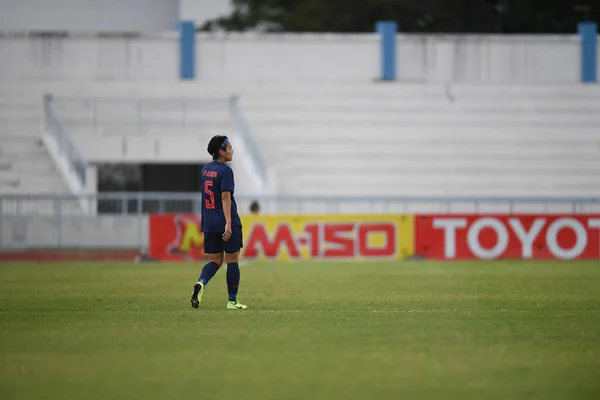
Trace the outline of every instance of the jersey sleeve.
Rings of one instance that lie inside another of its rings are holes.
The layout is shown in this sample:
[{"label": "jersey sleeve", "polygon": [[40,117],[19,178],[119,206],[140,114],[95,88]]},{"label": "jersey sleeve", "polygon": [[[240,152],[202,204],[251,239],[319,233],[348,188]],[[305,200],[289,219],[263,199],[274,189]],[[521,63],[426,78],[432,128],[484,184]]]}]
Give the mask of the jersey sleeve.
[{"label": "jersey sleeve", "polygon": [[227,168],[223,170],[221,178],[221,191],[224,192],[228,191],[229,192],[234,192],[234,183],[233,172],[231,168]]}]

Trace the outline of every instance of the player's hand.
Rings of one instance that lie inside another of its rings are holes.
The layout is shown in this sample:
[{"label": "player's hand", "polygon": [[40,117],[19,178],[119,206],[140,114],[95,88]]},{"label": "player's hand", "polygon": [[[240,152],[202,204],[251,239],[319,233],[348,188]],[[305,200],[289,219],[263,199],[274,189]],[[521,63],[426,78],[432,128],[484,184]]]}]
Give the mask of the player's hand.
[{"label": "player's hand", "polygon": [[224,241],[228,241],[232,234],[232,229],[231,224],[229,221],[227,224],[226,222],[225,230],[222,237]]}]

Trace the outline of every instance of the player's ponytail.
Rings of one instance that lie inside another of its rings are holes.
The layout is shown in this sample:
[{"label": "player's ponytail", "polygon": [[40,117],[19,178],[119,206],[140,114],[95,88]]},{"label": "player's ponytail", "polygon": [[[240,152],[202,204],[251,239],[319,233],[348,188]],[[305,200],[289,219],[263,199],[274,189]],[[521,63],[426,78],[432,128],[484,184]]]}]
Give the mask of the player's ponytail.
[{"label": "player's ponytail", "polygon": [[219,152],[222,148],[224,150],[226,144],[228,140],[227,136],[217,135],[213,136],[209,142],[207,149],[208,153],[212,156],[213,160],[217,160],[220,156]]}]

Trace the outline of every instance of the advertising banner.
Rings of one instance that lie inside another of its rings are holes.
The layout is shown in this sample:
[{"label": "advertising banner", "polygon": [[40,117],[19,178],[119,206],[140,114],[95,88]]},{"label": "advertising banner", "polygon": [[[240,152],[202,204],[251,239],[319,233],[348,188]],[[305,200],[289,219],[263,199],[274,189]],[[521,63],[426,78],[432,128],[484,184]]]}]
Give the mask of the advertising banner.
[{"label": "advertising banner", "polygon": [[162,261],[181,261],[204,260],[205,256],[203,252],[203,235],[200,231],[200,216],[195,214],[151,214],[149,217],[149,256],[154,259]]},{"label": "advertising banner", "polygon": [[600,247],[600,215],[544,215],[415,215],[415,254],[430,259],[448,260],[459,259],[463,260],[478,259],[557,259],[561,260],[584,259],[598,259]]},{"label": "advertising banner", "polygon": [[[295,260],[326,259],[334,260],[401,259],[412,255],[414,247],[414,218],[408,215],[316,215],[282,216],[248,216],[242,217],[244,244],[242,252],[244,259]],[[203,236],[199,227],[200,217],[192,214],[163,214],[150,216],[149,225],[149,256],[155,259],[167,261],[204,259],[203,249]]]}]

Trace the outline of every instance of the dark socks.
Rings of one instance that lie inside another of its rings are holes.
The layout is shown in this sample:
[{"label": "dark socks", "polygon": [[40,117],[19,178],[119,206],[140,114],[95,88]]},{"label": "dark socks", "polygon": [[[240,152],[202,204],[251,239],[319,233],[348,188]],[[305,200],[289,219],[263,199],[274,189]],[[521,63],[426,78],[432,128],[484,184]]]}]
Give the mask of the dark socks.
[{"label": "dark socks", "polygon": [[240,271],[238,263],[232,263],[228,264],[226,277],[229,297],[229,301],[233,301],[233,302],[237,301],[237,296],[240,279]]},{"label": "dark socks", "polygon": [[203,268],[200,275],[199,279],[205,286],[216,273],[220,267],[219,265],[213,262],[208,262]]}]

